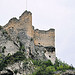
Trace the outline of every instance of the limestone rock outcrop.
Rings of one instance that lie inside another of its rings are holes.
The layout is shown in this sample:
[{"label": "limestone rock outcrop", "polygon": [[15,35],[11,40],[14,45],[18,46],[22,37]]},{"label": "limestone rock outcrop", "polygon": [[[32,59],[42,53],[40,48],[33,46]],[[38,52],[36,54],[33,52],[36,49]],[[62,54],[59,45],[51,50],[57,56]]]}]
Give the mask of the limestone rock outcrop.
[{"label": "limestone rock outcrop", "polygon": [[[43,58],[42,59],[43,55],[45,59],[53,60],[51,61],[54,63],[56,58],[55,51],[55,30],[53,29],[49,29],[48,31],[35,29],[34,28],[32,25],[32,13],[28,11],[26,11],[18,18],[20,19],[14,18],[13,18],[10,20],[9,21],[3,28],[7,33],[6,35],[6,32],[3,36],[1,31],[0,30],[0,34],[2,38],[0,40],[1,40],[1,44],[0,45],[5,46],[6,48],[4,54],[7,55],[9,53],[13,54],[14,52],[18,51],[22,43],[23,47],[24,46],[27,58],[29,57],[33,57],[32,56],[36,59],[37,57],[37,59],[41,57],[42,60]],[[4,38],[7,36],[8,39],[9,36],[11,40]],[[54,50],[52,51],[49,50]]]},{"label": "limestone rock outcrop", "polygon": [[[18,51],[23,51],[25,54],[26,58],[31,58],[39,60],[39,59],[42,60],[46,61],[47,60],[51,60],[54,65],[56,57],[55,52],[55,29],[50,29],[47,31],[43,30],[35,29],[34,28],[32,25],[32,13],[28,11],[26,11],[18,18],[20,19],[15,18],[15,17],[10,20],[9,21],[6,25],[2,27],[0,25],[0,53],[4,55],[4,56],[8,56],[6,55],[10,54],[12,55]],[[16,69],[18,69],[18,71],[22,69],[19,68],[21,67],[17,65],[20,63],[17,63],[13,64],[13,67],[17,66],[15,67],[17,67]],[[15,70],[15,69],[16,68],[12,69],[10,68],[12,68],[12,65],[8,66],[5,68],[7,69]],[[25,73],[28,71],[29,71],[30,73],[34,70],[32,69],[33,70],[30,72],[30,71],[28,69],[26,72],[24,71]],[[21,68],[23,68],[22,65]],[[34,68],[33,67],[32,67],[30,68]],[[23,72],[23,70],[21,71],[22,72]]]}]

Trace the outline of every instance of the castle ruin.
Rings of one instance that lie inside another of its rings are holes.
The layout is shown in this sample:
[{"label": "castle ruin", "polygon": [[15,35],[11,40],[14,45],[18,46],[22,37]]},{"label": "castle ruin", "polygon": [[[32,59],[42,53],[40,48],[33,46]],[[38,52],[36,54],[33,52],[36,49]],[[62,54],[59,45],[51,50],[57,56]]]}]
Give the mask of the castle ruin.
[{"label": "castle ruin", "polygon": [[[25,42],[24,41],[27,41],[24,39],[26,39],[25,35],[23,38],[24,33],[26,35],[33,40],[34,46],[38,46],[42,47],[43,46],[46,50],[45,54],[46,58],[50,59],[54,64],[56,58],[55,51],[55,29],[50,29],[47,31],[43,30],[35,29],[34,28],[32,25],[32,13],[28,11],[26,11],[18,18],[20,19],[14,18],[12,18],[4,27],[4,28],[8,33],[10,36],[12,40],[16,41],[17,40],[17,36],[18,36],[20,32],[22,34],[20,34],[22,39],[20,40],[23,41],[24,42],[25,45],[25,48],[28,49],[29,49],[29,46],[31,49],[32,54],[34,51],[32,51],[33,49],[30,43],[29,42]],[[30,50],[27,51],[29,52]]]}]

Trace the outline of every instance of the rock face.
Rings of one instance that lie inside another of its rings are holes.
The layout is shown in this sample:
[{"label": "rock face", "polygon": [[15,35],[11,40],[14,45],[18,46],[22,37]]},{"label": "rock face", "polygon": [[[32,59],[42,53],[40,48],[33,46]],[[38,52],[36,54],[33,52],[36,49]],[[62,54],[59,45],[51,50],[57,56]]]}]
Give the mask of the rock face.
[{"label": "rock face", "polygon": [[14,43],[11,39],[11,38],[7,32],[3,29],[1,30],[0,31],[0,53],[3,53],[5,56],[10,53],[11,54],[13,54],[19,50],[19,49]]},{"label": "rock face", "polygon": [[[34,73],[35,67],[33,65],[32,61],[24,61],[16,63],[15,63],[11,65],[9,65],[4,69],[6,70],[2,70],[0,74],[0,75],[27,75],[32,74],[33,71]],[[17,73],[18,74],[16,74],[16,73]]]},{"label": "rock face", "polygon": [[[55,29],[49,29],[48,31],[40,30],[36,29],[36,31],[32,25],[32,13],[28,11],[26,11],[18,18],[20,19],[14,18],[13,18],[10,20],[9,21],[5,26],[0,29],[0,53],[1,53],[6,56],[9,54],[11,54],[11,55],[15,53],[20,50],[23,50],[26,54],[26,58],[30,58],[43,60],[47,61],[45,60],[51,60],[54,65],[56,57],[55,52]],[[14,65],[13,63],[13,67],[15,65],[17,68],[19,70],[17,66],[18,64],[19,63],[15,63]],[[11,66],[8,66],[7,69],[12,68]],[[11,70],[12,72],[12,69]]]},{"label": "rock face", "polygon": [[[7,53],[4,54],[7,54],[9,50],[9,53],[12,53],[17,51],[20,46],[20,43],[24,45],[25,51],[27,53],[27,57],[31,57],[31,55],[37,58],[37,57],[38,56],[39,59],[41,57],[41,59],[44,59],[44,58],[49,59],[54,63],[56,58],[55,51],[55,30],[53,29],[51,29],[47,31],[41,30],[37,30],[39,29],[34,30],[34,27],[32,25],[32,13],[28,11],[26,11],[18,18],[20,19],[14,18],[12,18],[3,28],[6,30],[12,41],[8,41],[6,45],[6,46],[9,45],[6,49],[8,49]],[[51,49],[54,48],[54,50],[52,51],[49,50],[53,50]],[[47,53],[44,53],[44,49],[45,51]],[[11,47],[10,51],[9,48],[9,47]],[[42,57],[43,55],[45,57],[43,58]],[[36,55],[38,55],[36,57],[35,55]],[[51,46],[52,48],[50,48]]]},{"label": "rock face", "polygon": [[59,71],[53,75],[75,75],[75,70],[66,70],[66,72],[63,72]]}]

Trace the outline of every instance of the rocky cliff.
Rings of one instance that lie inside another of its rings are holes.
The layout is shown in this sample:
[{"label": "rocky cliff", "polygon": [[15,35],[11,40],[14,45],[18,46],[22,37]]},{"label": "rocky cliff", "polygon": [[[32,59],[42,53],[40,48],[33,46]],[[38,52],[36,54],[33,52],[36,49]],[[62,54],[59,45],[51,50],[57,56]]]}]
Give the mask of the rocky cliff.
[{"label": "rocky cliff", "polygon": [[[52,61],[54,64],[56,56],[55,53],[55,30],[53,29],[47,30],[49,31],[41,30],[37,30],[36,28],[36,31],[32,25],[32,13],[28,11],[26,11],[18,18],[20,19],[14,18],[13,18],[10,20],[9,21],[3,28],[0,32],[1,32],[0,37],[1,35],[1,39],[0,40],[2,41],[0,45],[1,47],[2,45],[0,52],[4,46],[5,48],[6,46],[5,50],[4,55],[7,55],[8,53],[12,54],[16,52],[20,49],[22,50],[20,47],[22,46],[23,47],[25,52],[26,52],[26,56],[27,58],[31,57],[31,55],[36,59],[40,59],[44,60],[48,59]],[[5,32],[2,36],[2,31],[5,31],[6,33]],[[9,36],[10,38],[9,40],[8,38]],[[5,35],[6,35],[6,36],[3,36]],[[7,40],[6,37],[7,36]]]},{"label": "rocky cliff", "polygon": [[[9,21],[6,25],[2,27],[1,25],[0,28],[0,53],[5,57],[9,55],[15,55],[13,54],[19,51],[24,52],[25,54],[26,59],[31,58],[35,60],[35,59],[38,60],[45,60],[43,61],[51,60],[54,65],[56,57],[55,52],[55,30],[53,29],[51,29],[47,31],[41,30],[37,30],[36,28],[36,31],[32,25],[32,13],[28,11],[26,11],[18,18],[20,19],[15,18],[15,17],[9,20]],[[20,69],[19,65],[17,68],[18,63],[16,63],[14,64],[13,65],[14,66],[16,64],[16,69]],[[11,67],[12,65],[11,65],[10,65],[6,67],[8,69],[13,67]],[[11,70],[12,72],[12,69]]]},{"label": "rocky cliff", "polygon": [[[32,13],[28,11],[26,11],[18,18],[20,19],[15,18],[15,17],[9,20],[9,21],[6,25],[2,27],[1,25],[0,28],[0,75],[27,75],[31,74],[37,70],[39,67],[39,70],[42,69],[42,71],[46,69],[49,65],[53,66],[53,63],[54,65],[56,60],[55,47],[55,29],[50,29],[47,31],[43,30],[35,29],[34,28],[32,25]],[[52,68],[56,69],[56,67],[54,67]],[[36,75],[38,74],[33,74]],[[37,65],[38,63],[38,67]]]}]

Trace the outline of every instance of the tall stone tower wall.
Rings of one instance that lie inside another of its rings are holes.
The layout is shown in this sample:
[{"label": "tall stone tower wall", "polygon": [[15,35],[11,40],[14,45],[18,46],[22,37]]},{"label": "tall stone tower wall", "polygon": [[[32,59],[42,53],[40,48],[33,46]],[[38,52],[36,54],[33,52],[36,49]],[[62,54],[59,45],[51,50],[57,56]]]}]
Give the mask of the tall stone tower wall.
[{"label": "tall stone tower wall", "polygon": [[22,26],[24,27],[27,34],[29,36],[33,38],[34,34],[34,31],[32,25],[32,13],[30,12],[26,12],[21,15],[19,21],[20,19],[20,25],[24,25]]},{"label": "tall stone tower wall", "polygon": [[[32,25],[32,13],[27,11],[26,11],[18,18],[20,19],[14,18],[12,18],[4,27],[4,28],[10,35],[13,40],[16,40],[17,35],[20,31],[24,31],[26,34],[28,36],[33,38],[34,36],[34,31]],[[16,37],[15,38],[15,36],[16,36]]]},{"label": "tall stone tower wall", "polygon": [[43,46],[47,46],[45,47],[50,46],[56,47],[55,46],[55,30],[53,29],[51,29],[47,31],[39,30],[35,30],[34,35],[34,41],[35,45],[39,45],[39,44]]}]

